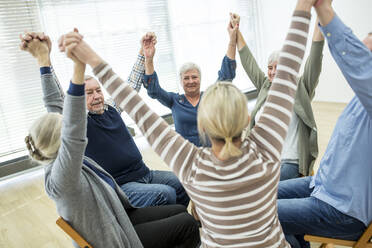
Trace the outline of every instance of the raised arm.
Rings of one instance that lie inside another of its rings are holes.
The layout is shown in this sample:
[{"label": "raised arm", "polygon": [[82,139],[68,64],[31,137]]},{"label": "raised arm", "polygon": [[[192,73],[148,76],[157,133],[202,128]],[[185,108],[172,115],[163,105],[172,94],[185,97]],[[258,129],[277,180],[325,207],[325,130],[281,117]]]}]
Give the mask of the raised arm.
[{"label": "raised arm", "polygon": [[264,83],[267,79],[264,72],[261,70],[256,61],[253,55],[247,45],[241,32],[238,29],[237,34],[237,45],[239,52],[240,58],[242,65],[248,76],[256,88],[259,90],[261,89]]},{"label": "raised arm", "polygon": [[316,21],[315,26],[312,42],[310,53],[308,57],[305,65],[304,72],[300,79],[304,84],[311,99],[314,96],[316,87],[317,87],[319,80],[320,72],[321,74],[322,65],[323,53],[322,55],[324,44],[324,37],[321,32],[318,25],[318,21]]},{"label": "raised arm", "polygon": [[127,81],[130,86],[138,92],[140,91],[142,85],[143,77],[145,69],[144,65],[145,61],[145,58],[143,54],[143,48],[141,47],[139,54],[138,53],[137,59],[134,65],[133,66]]},{"label": "raised arm", "polygon": [[305,52],[308,33],[310,20],[310,12],[312,4],[305,0],[299,0],[292,18],[292,22],[282,49],[280,55],[276,75],[270,88],[266,102],[264,104],[263,112],[255,126],[252,130],[250,136],[273,160],[278,161],[280,160],[283,143],[286,136],[292,113],[293,103],[297,88],[297,77],[303,58]]},{"label": "raised arm", "polygon": [[353,33],[351,29],[347,27],[335,13],[331,5],[331,0],[324,0],[316,9],[321,25],[321,29],[327,40],[330,52],[341,70],[348,83],[353,90],[370,117],[372,118],[372,56],[372,51],[367,48]]},{"label": "raised arm", "polygon": [[169,108],[173,107],[173,100],[172,93],[166,91],[160,86],[157,74],[154,70],[153,59],[155,52],[156,37],[154,33],[149,32],[141,39],[142,47],[146,46],[145,53],[144,52],[145,60],[145,74],[143,80],[144,87],[147,89],[147,93],[151,98],[156,99],[165,106]]},{"label": "raised arm", "polygon": [[[115,100],[131,117],[136,123],[153,148],[178,176],[181,181],[184,181],[187,176],[191,171],[191,165],[197,149],[194,145],[183,138],[177,133],[160,117],[150,109],[137,93],[126,83],[117,76],[109,65],[102,60],[83,40],[76,47],[73,53],[81,60],[85,62],[94,68],[94,72],[108,92],[114,95]],[[149,64],[146,68],[146,73],[153,73],[153,67]]]},{"label": "raised arm", "polygon": [[52,45],[49,37],[42,33],[30,32],[20,36],[21,42],[20,46],[21,50],[28,51],[31,55],[37,59],[40,68],[41,78],[41,82],[43,93],[43,98],[44,104],[48,112],[53,112],[62,113],[63,107],[63,101],[64,95],[61,87],[51,65],[50,54]]},{"label": "raised arm", "polygon": [[227,30],[229,35],[229,41],[227,50],[226,55],[223,59],[220,70],[218,72],[218,81],[231,81],[235,78],[236,74],[236,62],[235,58],[236,52],[237,37],[237,33],[239,25],[240,18],[238,15],[230,13],[230,20],[228,24]]},{"label": "raised arm", "polygon": [[61,134],[61,143],[57,157],[52,166],[51,175],[51,181],[53,185],[55,193],[60,194],[73,194],[79,190],[79,187],[84,154],[87,142],[86,133],[86,128],[87,124],[85,100],[84,81],[85,64],[82,63],[71,54],[72,46],[66,48],[66,55],[74,61],[74,71],[67,94],[65,101]]}]

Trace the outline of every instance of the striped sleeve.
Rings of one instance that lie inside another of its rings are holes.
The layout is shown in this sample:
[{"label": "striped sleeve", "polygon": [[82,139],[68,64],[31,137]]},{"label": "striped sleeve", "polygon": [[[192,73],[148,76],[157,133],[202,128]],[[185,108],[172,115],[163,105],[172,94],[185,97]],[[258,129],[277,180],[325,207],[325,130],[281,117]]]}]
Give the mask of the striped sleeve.
[{"label": "striped sleeve", "polygon": [[264,105],[263,112],[251,133],[250,138],[254,141],[275,160],[279,161],[283,145],[285,139],[292,114],[293,105],[297,87],[297,78],[305,52],[311,16],[309,12],[301,11],[295,11],[292,17],[290,28],[281,51],[277,67],[277,72],[269,91],[267,99]]},{"label": "striped sleeve", "polygon": [[103,62],[94,69],[94,74],[99,80],[120,108],[124,110],[136,123],[139,128],[154,150],[176,174],[182,183],[191,170],[191,165],[198,149],[191,143],[186,140],[172,129],[169,126],[165,121],[149,108],[149,107],[129,84],[124,82],[112,69],[107,63]]}]

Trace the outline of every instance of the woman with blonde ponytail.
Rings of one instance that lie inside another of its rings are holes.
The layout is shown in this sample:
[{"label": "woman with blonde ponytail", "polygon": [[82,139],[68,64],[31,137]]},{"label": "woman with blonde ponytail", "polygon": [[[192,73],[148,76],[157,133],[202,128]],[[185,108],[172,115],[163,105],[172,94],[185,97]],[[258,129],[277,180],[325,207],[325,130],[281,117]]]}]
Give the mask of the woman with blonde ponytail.
[{"label": "woman with blonde ponytail", "polygon": [[[310,11],[316,0],[299,0],[293,15],[290,29],[280,55],[276,76],[269,91],[262,115],[248,136],[244,138],[243,130],[248,124],[247,102],[244,95],[234,86],[228,83],[218,82],[207,89],[202,98],[198,111],[198,129],[212,140],[212,148],[198,148],[176,132],[144,102],[138,94],[114,72],[112,68],[96,54],[84,40],[75,43],[74,54],[80,59],[91,66],[95,74],[115,100],[134,120],[152,147],[177,175],[194,204],[202,225],[201,235],[202,247],[290,247],[286,241],[279,222],[276,210],[277,190],[280,171],[279,165],[281,152],[290,121],[297,85],[296,80],[305,52],[310,20]],[[155,47],[152,39],[143,39],[145,61],[145,72],[150,81],[155,76],[153,62]]]},{"label": "woman with blonde ponytail", "polygon": [[218,82],[208,88],[203,97],[200,104],[198,114],[198,129],[203,138],[207,136],[211,139],[212,144],[212,148],[221,160],[225,160],[231,157],[236,157],[242,155],[242,152],[239,148],[242,142],[241,139],[243,129],[247,127],[249,117],[247,107],[247,99],[238,88],[229,82]]}]

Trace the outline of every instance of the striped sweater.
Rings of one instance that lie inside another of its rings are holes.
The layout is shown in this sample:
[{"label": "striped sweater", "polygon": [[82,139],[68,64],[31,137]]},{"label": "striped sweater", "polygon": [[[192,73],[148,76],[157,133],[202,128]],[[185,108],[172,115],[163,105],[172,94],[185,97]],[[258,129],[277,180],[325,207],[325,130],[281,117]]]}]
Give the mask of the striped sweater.
[{"label": "striped sweater", "polygon": [[292,20],[291,26],[284,44],[279,60],[276,77],[269,92],[262,115],[250,134],[245,139],[241,147],[243,155],[222,161],[216,158],[210,148],[198,148],[170,128],[165,121],[152,111],[135,91],[115,74],[108,64],[103,63],[93,69],[95,74],[115,100],[117,104],[131,116],[143,133],[153,148],[175,173],[178,177],[195,205],[202,224],[201,238],[203,247],[290,247],[285,240],[278,218],[276,206],[277,190],[279,178],[279,163],[281,151],[291,117],[295,93],[297,88],[296,79],[305,51],[310,19],[310,13],[301,11],[295,11]]}]

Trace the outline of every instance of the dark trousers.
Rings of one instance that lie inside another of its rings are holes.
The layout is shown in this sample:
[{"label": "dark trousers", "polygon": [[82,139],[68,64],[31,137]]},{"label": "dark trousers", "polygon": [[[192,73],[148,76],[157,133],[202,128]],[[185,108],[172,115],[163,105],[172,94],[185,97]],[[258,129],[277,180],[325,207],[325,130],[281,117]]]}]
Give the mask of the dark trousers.
[{"label": "dark trousers", "polygon": [[127,210],[128,215],[140,240],[145,248],[173,248],[177,247],[182,248],[191,248],[198,247],[200,240],[199,228],[197,222],[191,215],[187,213],[185,206],[181,205],[166,205],[162,206],[157,206]]}]

